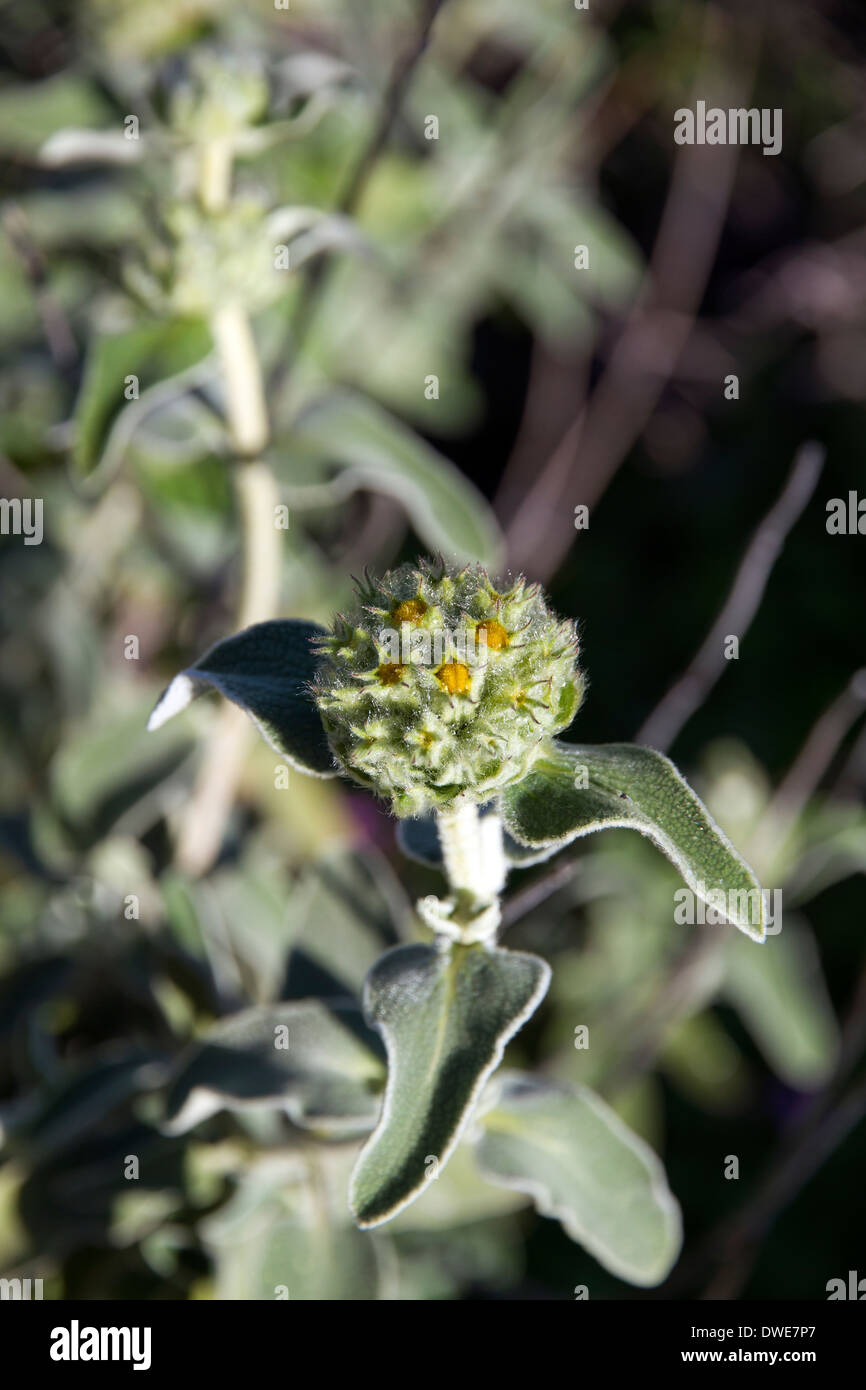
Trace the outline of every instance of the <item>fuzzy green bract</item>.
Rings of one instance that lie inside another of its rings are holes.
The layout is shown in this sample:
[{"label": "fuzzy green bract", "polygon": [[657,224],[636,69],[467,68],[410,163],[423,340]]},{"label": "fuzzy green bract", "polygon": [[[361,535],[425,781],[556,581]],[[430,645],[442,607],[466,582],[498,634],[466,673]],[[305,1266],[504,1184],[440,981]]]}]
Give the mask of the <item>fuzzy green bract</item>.
[{"label": "fuzzy green bract", "polygon": [[581,701],[582,681],[577,666],[578,645],[575,624],[555,618],[538,588],[519,579],[500,591],[482,569],[472,566],[453,574],[445,566],[421,562],[359,585],[358,602],[318,644],[323,656],[314,691],[335,756],[353,778],[390,799],[395,814],[403,817],[452,806],[459,799],[483,800],[526,776],[547,737],[569,726]]}]

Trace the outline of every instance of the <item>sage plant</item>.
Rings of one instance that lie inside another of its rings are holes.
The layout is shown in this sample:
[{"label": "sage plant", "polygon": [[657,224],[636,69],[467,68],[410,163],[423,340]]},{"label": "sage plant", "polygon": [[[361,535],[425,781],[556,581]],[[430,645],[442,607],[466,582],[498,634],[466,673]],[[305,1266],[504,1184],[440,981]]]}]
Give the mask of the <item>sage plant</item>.
[{"label": "sage plant", "polygon": [[[222,641],[171,681],[148,725],[156,729],[207,689],[214,688],[249,713],[265,737],[294,768],[317,777],[344,776],[384,800],[398,821],[404,851],[442,866],[446,890],[417,902],[418,941],[387,950],[367,976],[364,993],[366,1019],[384,1037],[389,1069],[378,1121],[355,1166],[348,1199],[358,1225],[372,1227],[391,1218],[426,1189],[470,1127],[482,1169],[492,1180],[530,1192],[542,1212],[559,1215],[570,1232],[619,1275],[639,1283],[659,1282],[679,1249],[679,1215],[655,1156],[589,1091],[507,1072],[485,1089],[509,1041],[538,1007],[548,988],[551,970],[540,957],[500,946],[501,898],[509,869],[547,859],[584,835],[610,827],[633,828],[653,840],[676,866],[688,886],[705,901],[731,903],[730,920],[758,943],[764,940],[763,898],[755,877],[669,760],[650,748],[625,744],[585,746],[560,740],[578,710],[585,686],[576,625],[553,614],[539,587],[518,578],[496,585],[483,569],[423,560],[357,583],[357,601],[326,630],[298,619],[260,622]],[[608,1209],[552,1153],[587,1147],[599,1166],[620,1165]]]}]

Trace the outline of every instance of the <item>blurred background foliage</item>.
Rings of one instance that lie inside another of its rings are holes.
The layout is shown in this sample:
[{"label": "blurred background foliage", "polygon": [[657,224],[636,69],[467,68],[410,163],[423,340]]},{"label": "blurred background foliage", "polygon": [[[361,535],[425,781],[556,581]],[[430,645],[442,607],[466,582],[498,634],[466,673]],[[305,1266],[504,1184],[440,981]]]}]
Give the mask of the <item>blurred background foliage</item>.
[{"label": "blurred background foliage", "polygon": [[[276,1284],[300,1298],[570,1298],[581,1283],[596,1297],[823,1297],[826,1283],[862,1262],[864,907],[866,740],[862,727],[864,539],[827,534],[826,500],[866,486],[866,174],[862,12],[847,3],[595,3],[579,12],[561,0],[292,1],[290,10],[212,0],[14,0],[4,5],[0,60],[0,493],[45,499],[43,544],[2,536],[0,888],[0,1273],[40,1275],[53,1298],[271,1298]],[[281,789],[270,749],[250,743],[212,862],[189,871],[177,835],[220,717],[207,701],[156,737],[145,734],[146,716],[167,677],[235,624],[242,549],[212,318],[230,294],[251,314],[272,433],[262,457],[292,518],[281,538],[280,613],[323,621],[347,598],[350,572],[394,564],[428,548],[522,569],[547,584],[561,613],[580,616],[591,689],[574,735],[584,742],[631,739],[712,627],[750,537],[783,488],[799,445],[820,440],[827,460],[801,501],[737,660],[722,664],[671,745],[723,827],[785,903],[785,930],[760,951],[730,929],[674,923],[675,874],[648,844],[621,831],[513,875],[508,944],[540,952],[555,969],[551,994],[508,1058],[599,1089],[662,1154],[685,1217],[686,1253],[660,1292],[637,1292],[607,1274],[517,1194],[483,1184],[460,1152],[420,1203],[374,1234],[352,1228],[343,1195],[357,1143],[283,1104],[247,1108],[222,1073],[221,1107],[190,1127],[171,1123],[167,1098],[210,1027],[252,1004],[356,998],[367,968],[386,945],[413,937],[412,898],[439,886],[435,872],[400,856],[391,823],[365,795],[293,774]],[[784,109],[783,153],[675,146],[672,112],[694,100]],[[195,168],[217,135],[233,147],[234,189],[226,214],[208,220],[194,202]],[[740,1181],[724,1180],[726,1155],[740,1157]],[[274,268],[275,244],[287,244],[290,270]],[[574,529],[576,505],[590,506],[589,529]]]}]

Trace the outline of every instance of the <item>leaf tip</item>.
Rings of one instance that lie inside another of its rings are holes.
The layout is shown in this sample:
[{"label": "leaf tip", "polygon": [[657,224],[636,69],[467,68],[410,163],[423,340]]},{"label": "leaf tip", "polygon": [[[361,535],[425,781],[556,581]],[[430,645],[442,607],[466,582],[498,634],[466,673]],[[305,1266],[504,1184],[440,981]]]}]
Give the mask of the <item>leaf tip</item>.
[{"label": "leaf tip", "polygon": [[174,678],[160,697],[149,717],[147,724],[147,731],[151,732],[160,728],[169,720],[188,706],[194,698],[196,693],[194,683],[188,675],[181,673]]},{"label": "leaf tip", "polygon": [[762,917],[761,922],[757,924],[746,918],[747,919],[735,920],[733,924],[756,944],[766,944],[767,936],[766,924]]}]

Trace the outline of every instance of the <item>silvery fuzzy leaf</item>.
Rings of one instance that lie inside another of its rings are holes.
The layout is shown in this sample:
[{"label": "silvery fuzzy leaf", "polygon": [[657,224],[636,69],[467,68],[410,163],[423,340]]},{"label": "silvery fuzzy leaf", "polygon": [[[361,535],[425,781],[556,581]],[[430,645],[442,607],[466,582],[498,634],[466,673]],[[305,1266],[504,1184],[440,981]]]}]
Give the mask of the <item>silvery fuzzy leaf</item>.
[{"label": "silvery fuzzy leaf", "polygon": [[295,1124],[331,1135],[358,1134],[372,1127],[384,1081],[384,1067],[377,1036],[368,1034],[357,1006],[350,1002],[309,1000],[250,1008],[219,1022],[190,1050],[173,1079],[166,1103],[166,1129],[173,1134],[184,1132],[220,1110],[262,1106],[284,1109]]},{"label": "silvery fuzzy leaf", "polygon": [[249,713],[263,735],[291,766],[316,776],[329,777],[338,773],[310,688],[318,658],[312,642],[325,631],[317,625],[303,620],[275,620],[256,624],[216,644],[200,660],[177,675],[164,692],[150,716],[148,728],[154,731],[207,690],[213,688]]},{"label": "silvery fuzzy leaf", "polygon": [[671,762],[657,751],[629,743],[579,747],[553,740],[549,751],[536,762],[526,779],[505,791],[500,799],[504,824],[518,842],[532,848],[565,846],[578,837],[607,828],[632,828],[651,838],[675,865],[690,889],[717,909],[724,898],[726,918],[757,942],[765,940],[765,912],[760,883]]},{"label": "silvery fuzzy leaf", "polygon": [[384,1034],[389,1066],[387,1090],[378,1125],[359,1157],[350,1186],[350,1206],[360,1226],[373,1227],[389,1219],[417,1198],[444,1167],[470,1117],[481,1088],[502,1057],[505,1045],[534,1011],[547,990],[551,973],[546,963],[533,955],[484,946],[441,946],[412,945],[395,948],[382,956],[368,976],[364,997],[366,1017]]},{"label": "silvery fuzzy leaf", "polygon": [[660,1283],[671,1269],[681,1246],[680,1210],[668,1187],[662,1163],[645,1142],[632,1132],[606,1103],[586,1087],[509,1072],[495,1078],[480,1121],[476,1155],[482,1172],[489,1180],[531,1195],[540,1214],[558,1219],[569,1236],[586,1248],[608,1271],[634,1284],[648,1286]]}]

